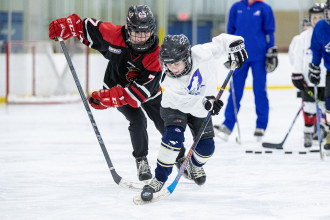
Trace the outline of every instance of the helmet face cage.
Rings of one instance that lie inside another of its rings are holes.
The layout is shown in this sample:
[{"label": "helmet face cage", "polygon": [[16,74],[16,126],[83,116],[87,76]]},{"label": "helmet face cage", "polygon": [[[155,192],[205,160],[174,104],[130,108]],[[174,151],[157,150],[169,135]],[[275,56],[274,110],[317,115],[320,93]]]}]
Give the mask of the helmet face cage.
[{"label": "helmet face cage", "polygon": [[315,3],[309,10],[309,20],[312,25],[313,25],[313,23],[311,19],[312,15],[312,14],[316,14],[321,13],[323,14],[325,9],[325,4],[323,3]]},{"label": "helmet face cage", "polygon": [[[167,35],[164,39],[160,49],[159,56],[160,62],[162,63],[163,67],[163,72],[168,75],[172,77],[179,77],[185,75],[189,73],[192,67],[191,51],[191,47],[188,39],[185,35],[181,34],[182,35]],[[184,61],[185,65],[185,67],[183,71],[179,74],[175,74],[169,70],[169,69],[166,64],[179,62],[180,61]]]},{"label": "helmet face cage", "polygon": [[[167,66],[168,63],[162,63],[162,69],[165,74],[171,77],[177,78],[183,76],[183,75],[187,75],[190,71],[192,67],[191,55],[189,54],[188,53],[184,59],[182,59],[182,60],[185,64],[185,67],[183,71],[179,74],[175,74],[171,71],[169,69]],[[177,62],[181,61],[180,60],[178,61]]]},{"label": "helmet face cage", "polygon": [[324,12],[324,16],[327,23],[330,25],[330,1],[328,1],[325,6]]},{"label": "helmet face cage", "polygon": [[137,52],[142,53],[146,51],[154,44],[156,39],[155,32],[156,27],[154,15],[153,14],[148,6],[138,5],[140,6],[131,6],[128,11],[126,19],[127,23],[126,23],[128,38],[128,42],[131,47]]},{"label": "helmet face cage", "polygon": [[312,26],[310,22],[308,17],[305,17],[303,20],[301,25],[303,26],[301,26],[303,30],[306,30],[304,29]]}]

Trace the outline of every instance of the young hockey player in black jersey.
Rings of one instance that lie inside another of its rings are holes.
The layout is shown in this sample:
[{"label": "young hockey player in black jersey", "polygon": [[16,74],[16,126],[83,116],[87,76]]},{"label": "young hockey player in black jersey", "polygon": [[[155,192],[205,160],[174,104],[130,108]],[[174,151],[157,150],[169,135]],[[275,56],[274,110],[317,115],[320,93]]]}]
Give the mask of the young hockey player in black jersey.
[{"label": "young hockey player in black jersey", "polygon": [[[218,114],[223,104],[221,100],[214,101],[217,87],[216,76],[217,62],[222,55],[229,55],[229,61],[236,61],[239,69],[247,59],[247,55],[242,37],[226,34],[222,34],[213,38],[212,42],[195,46],[191,48],[188,38],[184,35],[169,35],[165,37],[161,47],[159,56],[160,60],[163,65],[163,70],[166,75],[162,83],[164,90],[161,105],[161,115],[164,120],[165,126],[165,131],[161,140],[160,148],[157,160],[157,167],[155,171],[155,176],[149,184],[144,186],[141,196],[143,200],[147,201],[151,200],[154,192],[160,191],[171,173],[174,164],[178,154],[184,141],[184,133],[188,124],[194,139],[195,139],[209,111],[214,115]],[[206,176],[203,166],[212,155],[215,149],[213,125],[211,119],[205,129],[188,163],[185,171],[188,178],[192,180],[199,185],[205,184]]]},{"label": "young hockey player in black jersey", "polygon": [[[162,94],[160,85],[161,71],[159,60],[159,40],[155,32],[156,30],[155,18],[149,7],[141,6],[132,6],[129,8],[126,20],[126,25],[115,25],[108,22],[104,22],[91,18],[81,19],[78,15],[73,14],[66,18],[57,19],[50,23],[49,28],[49,37],[56,40],[57,37],[61,37],[65,40],[73,36],[75,36],[85,45],[99,51],[109,62],[105,72],[103,89],[93,92],[89,102],[92,107],[96,109],[106,109],[110,107],[117,108],[126,118],[129,122],[129,129],[131,140],[133,147],[133,155],[136,161],[138,176],[140,181],[148,180],[152,178],[147,158],[148,148],[147,120],[143,112],[142,107],[148,116],[154,123],[159,132],[163,135],[164,129],[164,123],[160,116],[160,105]],[[183,147],[178,158],[184,157],[184,149]]]}]

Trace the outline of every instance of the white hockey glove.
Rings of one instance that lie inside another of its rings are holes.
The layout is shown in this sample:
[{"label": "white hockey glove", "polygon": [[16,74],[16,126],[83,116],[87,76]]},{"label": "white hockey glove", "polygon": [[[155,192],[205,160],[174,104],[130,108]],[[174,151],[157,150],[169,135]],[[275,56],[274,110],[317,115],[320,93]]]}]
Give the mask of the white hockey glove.
[{"label": "white hockey glove", "polygon": [[244,62],[248,59],[248,55],[245,49],[244,41],[242,40],[236,40],[229,45],[229,50],[228,61],[224,64],[227,68],[233,62],[231,61],[236,61],[237,65],[237,68],[241,68],[242,67]]}]

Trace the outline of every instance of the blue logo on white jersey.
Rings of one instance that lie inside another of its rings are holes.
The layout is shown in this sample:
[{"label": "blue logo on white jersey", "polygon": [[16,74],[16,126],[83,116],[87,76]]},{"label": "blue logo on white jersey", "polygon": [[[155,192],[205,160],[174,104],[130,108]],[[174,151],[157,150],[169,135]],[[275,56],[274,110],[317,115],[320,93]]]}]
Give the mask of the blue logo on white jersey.
[{"label": "blue logo on white jersey", "polygon": [[110,45],[109,48],[108,48],[110,52],[118,54],[122,53],[121,52],[121,50],[119,49],[112,48]]},{"label": "blue logo on white jersey", "polygon": [[199,69],[197,69],[191,76],[189,82],[189,84],[187,88],[188,89],[188,93],[192,95],[196,95],[200,94],[200,89],[205,85],[202,85],[203,81],[203,78],[201,74]]}]

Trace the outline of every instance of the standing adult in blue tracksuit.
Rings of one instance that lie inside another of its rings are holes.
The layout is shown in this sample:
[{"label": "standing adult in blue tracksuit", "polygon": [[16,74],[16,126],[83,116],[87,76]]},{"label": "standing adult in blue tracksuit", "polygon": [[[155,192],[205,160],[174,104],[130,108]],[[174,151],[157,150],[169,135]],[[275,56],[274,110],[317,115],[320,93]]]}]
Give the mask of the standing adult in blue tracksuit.
[{"label": "standing adult in blue tracksuit", "polygon": [[[275,70],[278,62],[277,57],[277,50],[274,45],[275,19],[271,7],[261,0],[242,0],[237,2],[231,7],[229,17],[227,28],[227,33],[244,37],[246,50],[248,53],[248,59],[241,68],[236,70],[233,75],[234,89],[235,92],[237,111],[240,107],[240,103],[243,93],[245,83],[249,68],[252,68],[253,82],[253,89],[255,97],[256,112],[257,116],[255,136],[263,136],[268,123],[269,106],[266,88],[266,80],[267,72],[271,72]],[[235,118],[232,93],[231,89],[225,112],[225,120],[223,123],[222,127],[226,127],[229,136],[235,125]]]},{"label": "standing adult in blue tracksuit", "polygon": [[[324,15],[325,13],[325,19],[321,20],[315,25],[312,36],[311,43],[311,49],[313,53],[312,63],[310,63],[309,68],[309,78],[311,82],[317,85],[320,81],[320,68],[319,66],[323,57],[324,61],[324,65],[327,71],[326,77],[325,98],[326,111],[327,123],[330,127],[330,0],[328,0],[325,6]],[[330,128],[328,131],[327,143],[324,146],[325,153],[330,156]]]}]

